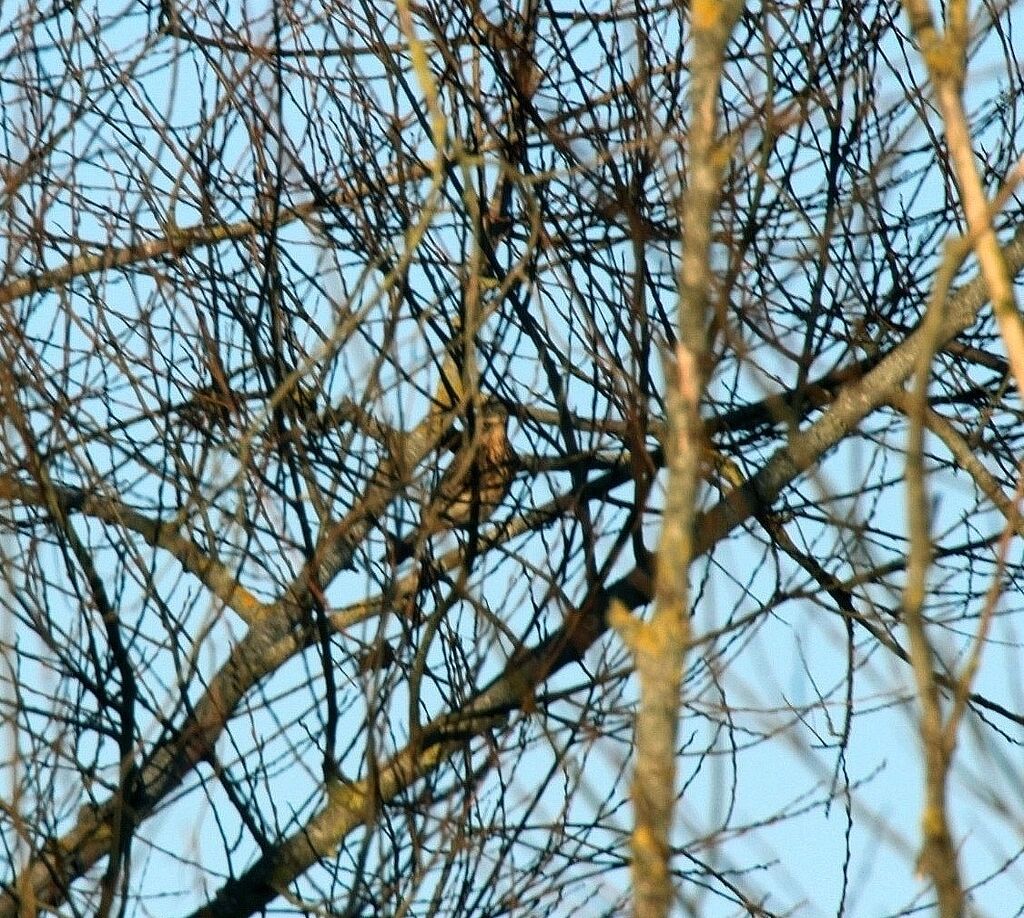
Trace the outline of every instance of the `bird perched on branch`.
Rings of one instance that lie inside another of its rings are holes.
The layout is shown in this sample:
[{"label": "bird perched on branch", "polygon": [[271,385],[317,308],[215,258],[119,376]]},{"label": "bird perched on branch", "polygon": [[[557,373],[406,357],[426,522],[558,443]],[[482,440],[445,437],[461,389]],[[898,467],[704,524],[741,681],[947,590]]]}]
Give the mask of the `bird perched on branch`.
[{"label": "bird perched on branch", "polygon": [[508,410],[502,403],[491,400],[476,415],[472,430],[467,431],[452,463],[444,472],[422,515],[418,534],[410,538],[393,540],[390,554],[396,564],[413,556],[419,547],[434,535],[460,528],[473,533],[491,517],[509,490],[516,468],[515,455],[508,441]]}]

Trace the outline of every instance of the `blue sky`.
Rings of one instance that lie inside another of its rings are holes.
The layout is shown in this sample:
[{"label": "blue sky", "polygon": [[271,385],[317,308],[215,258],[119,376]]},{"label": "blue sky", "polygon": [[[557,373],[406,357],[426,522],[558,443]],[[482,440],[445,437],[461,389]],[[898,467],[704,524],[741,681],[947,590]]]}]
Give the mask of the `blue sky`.
[{"label": "blue sky", "polygon": [[[775,603],[750,626],[694,650],[681,733],[683,784],[676,841],[703,862],[735,872],[747,892],[762,891],[765,906],[780,914],[829,915],[838,912],[848,832],[851,859],[844,915],[902,915],[909,902],[928,914],[928,888],[915,877],[922,776],[909,669],[856,630],[851,739],[842,758],[848,631],[834,609],[811,595]],[[117,102],[99,107],[61,140],[50,177],[53,201],[45,214],[53,236],[66,244],[16,252],[0,238],[10,271],[52,266],[90,249],[85,241],[127,240],[132,230],[158,232],[172,216],[182,226],[197,220],[196,174],[180,167],[203,140],[195,126],[246,70],[218,78],[197,53],[164,70],[162,56],[176,51],[173,42],[147,47],[153,15],[136,6],[95,8],[118,23],[103,34],[113,61],[134,59],[132,92],[100,93],[91,83],[76,88]],[[624,835],[631,825],[627,801],[628,733],[635,686],[610,680],[591,694],[579,689],[591,674],[605,676],[629,664],[614,635],[590,649],[584,669],[567,669],[544,688],[550,693],[573,687],[573,695],[551,703],[572,722],[599,724],[606,734],[559,746],[558,729],[533,731],[528,753],[517,757],[514,742],[480,791],[482,809],[498,808],[501,786],[519,808],[532,804],[538,836],[565,822],[562,810],[570,788],[572,820],[601,812],[603,826],[591,839],[610,848],[568,889],[555,914],[600,914],[626,886]],[[193,336],[202,312],[168,266],[129,281],[111,274],[89,288],[14,304],[24,328],[43,339],[64,340],[74,355],[65,380],[84,390],[107,392],[104,372],[115,370],[113,400],[82,398],[80,410],[97,412],[97,427],[109,412],[127,413],[180,399],[204,368],[175,344],[175,326]],[[318,802],[322,781],[316,731],[322,716],[323,682],[314,659],[294,658],[262,688],[272,711],[241,710],[217,752],[237,773],[252,778],[252,796],[279,831],[291,832]],[[901,554],[901,442],[870,418],[860,434],[826,459],[803,491],[813,496],[795,527],[809,549],[836,563],[828,568],[843,577],[853,569],[842,559],[876,563]],[[963,731],[950,800],[966,883],[982,885],[971,894],[979,915],[1019,914],[1024,876],[1016,859],[1022,849],[1020,728],[1004,747],[995,746],[970,718]],[[380,272],[365,272],[366,262],[334,249],[313,225],[294,224],[282,239],[296,267],[315,278],[297,292],[309,309],[299,336],[313,354],[322,346],[321,332],[364,314],[359,337],[346,344],[345,359],[313,376],[331,398],[366,395],[376,372],[373,347],[382,341],[388,304],[375,299]],[[169,895],[169,914],[203,901],[197,878],[225,868],[223,837],[244,836],[214,781],[172,802],[141,829],[137,876],[145,893]],[[698,635],[723,627],[773,599],[806,588],[806,578],[787,564],[778,580],[757,534],[736,537],[698,562],[692,577],[696,597],[695,628]],[[268,532],[251,533],[229,497],[238,485],[236,458],[228,447],[193,454],[210,489],[225,497],[211,519],[194,524],[274,551],[269,571],[247,570],[249,586],[268,589],[296,571],[300,550],[282,551],[273,544],[277,510],[267,509]],[[196,636],[192,664],[203,678],[191,684],[192,701],[244,629],[209,603],[195,600],[196,585],[172,561],[160,560],[153,576],[189,633]],[[435,383],[438,340],[428,321],[404,318],[391,345],[394,360],[378,377],[386,388],[412,366],[420,369],[420,396],[410,387],[380,406],[411,427]],[[481,596],[486,607],[513,610],[506,624],[531,642],[558,624],[559,602],[538,618],[534,609],[548,596],[541,578],[530,579],[526,564],[503,563],[487,575]],[[937,469],[930,487],[936,501],[936,529],[950,542],[1000,532],[1001,521],[979,510],[973,490],[954,469]],[[977,688],[1020,711],[1019,636],[1015,589],[1004,600],[1005,613],[996,620]],[[187,668],[163,644],[165,625],[156,610],[128,591],[124,603],[140,620],[139,656],[147,655],[156,684],[152,706],[166,714],[179,708],[176,666]],[[218,125],[222,163],[235,172],[241,197],[218,199],[220,220],[240,219],[252,205],[254,155],[242,118],[228,114]],[[444,622],[446,640],[487,649],[478,677],[481,682],[504,666],[512,649],[483,614],[462,607]],[[117,364],[96,361],[84,336],[91,322],[106,322],[126,361],[160,353],[164,362],[154,391],[116,381]],[[132,499],[150,505],[175,506],[175,492],[99,446],[83,451],[80,468],[106,469],[109,482],[130,485]],[[780,355],[738,363],[734,373],[713,382],[712,399],[738,390],[751,400],[792,381],[793,369]],[[582,356],[586,326],[574,302],[545,291],[531,305],[555,335]],[[968,105],[982,110],[998,101],[1006,77],[995,38],[972,62]],[[211,271],[238,275],[219,295],[246,297],[259,285],[261,265],[233,250],[196,256],[210,259]],[[337,687],[344,708],[342,747],[362,729],[362,692],[351,666],[341,669]],[[343,574],[326,597],[336,609],[377,590],[376,568]],[[868,612],[887,625],[900,604],[900,574],[860,594]],[[329,112],[300,80],[289,84],[282,121],[297,137],[303,136],[302,105]],[[910,212],[927,211],[944,192],[935,175],[892,194]],[[528,349],[495,370],[490,381],[511,394],[529,387]],[[154,131],[138,144],[124,132],[140,113],[161,113],[176,126],[159,144]],[[112,191],[129,168],[150,174],[153,198],[122,201]],[[737,909],[684,883],[686,901],[702,917],[735,914]],[[972,634],[963,621],[945,635],[942,648],[952,663],[961,659]],[[811,155],[789,191],[798,200],[821,184]],[[602,273],[584,274],[576,264],[553,266],[588,292],[602,287]],[[790,293],[806,289],[814,275],[814,249],[787,280]],[[401,711],[408,698],[396,690],[390,727],[396,745],[404,739]],[[543,566],[559,532],[530,548],[524,561]],[[538,504],[565,481],[543,477],[527,498]],[[583,412],[593,394],[581,381],[569,384],[570,399]],[[934,570],[935,587],[949,591],[951,608],[964,585]],[[225,344],[229,372],[245,363],[241,340]],[[74,799],[76,776],[63,776],[66,819],[80,803]],[[68,606],[67,640],[86,640],[88,622],[76,622]],[[164,839],[185,839],[195,862],[183,864],[179,849],[164,853]],[[463,241],[440,231],[430,239],[457,257]],[[978,147],[1019,146],[1019,138],[979,135]],[[856,788],[852,824],[835,789]],[[674,263],[652,254],[650,269],[671,280]],[[781,260],[802,248],[801,220],[793,217],[793,250],[777,252]],[[101,551],[102,567],[116,580],[122,559]],[[603,52],[593,42],[578,48],[579,61],[589,63]],[[909,144],[921,143],[929,154],[922,126],[905,125]],[[443,708],[442,687],[429,685],[423,703]],[[891,447],[886,465],[873,452],[875,433]],[[510,731],[546,725],[535,713],[524,716]],[[798,350],[803,331],[798,322],[781,337]],[[10,132],[5,140],[10,161],[25,154]],[[584,136],[575,149],[587,158],[600,143]],[[8,81],[3,101],[19,112],[17,90]],[[52,52],[40,51],[43,70],[63,66]],[[840,496],[881,481],[877,491],[849,500]],[[851,524],[834,536],[826,510]],[[49,22],[56,37],[72,20],[59,16]],[[978,561],[977,578],[993,571],[989,557]],[[342,767],[359,768],[358,744]],[[371,857],[386,860],[386,847],[371,843]],[[749,472],[768,457],[745,454]],[[873,89],[898,99],[894,82]],[[447,661],[439,644],[434,662],[441,671]],[[372,443],[356,442],[372,465]],[[99,543],[102,526],[83,527]],[[572,590],[579,590],[579,570],[570,570]],[[891,532],[866,530],[883,519]],[[151,723],[141,731],[151,741],[158,729]],[[1011,544],[1010,558],[1020,561],[1020,546]],[[354,840],[340,856],[355,858]],[[368,86],[380,75],[367,65]],[[148,327],[159,329],[156,351]],[[428,274],[412,274],[427,289]],[[97,58],[79,60],[84,72]]]}]

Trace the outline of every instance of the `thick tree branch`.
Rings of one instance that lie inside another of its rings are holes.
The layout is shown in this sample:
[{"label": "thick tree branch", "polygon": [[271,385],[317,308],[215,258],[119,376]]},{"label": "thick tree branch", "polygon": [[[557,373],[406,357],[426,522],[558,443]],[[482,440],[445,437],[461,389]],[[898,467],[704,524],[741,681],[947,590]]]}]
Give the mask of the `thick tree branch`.
[{"label": "thick tree branch", "polygon": [[[849,384],[815,423],[794,435],[757,473],[696,519],[694,555],[704,553],[746,520],[772,505],[782,490],[834,447],[870,413],[893,397],[913,370],[921,333],[918,329],[861,378]],[[140,822],[189,769],[206,757],[240,699],[255,683],[304,645],[300,633],[287,633],[305,617],[301,610],[275,607],[263,613],[260,621],[234,650],[185,726],[150,756],[144,784],[144,807],[139,807]],[[574,615],[546,641],[517,658],[516,666],[539,681],[579,658],[606,630],[605,614],[614,599],[632,610],[650,601],[652,594],[649,576],[638,568]],[[74,829],[25,867],[28,879],[21,875],[12,889],[22,889],[30,882],[37,901],[57,903],[67,896],[71,880],[82,874],[107,853],[110,814],[102,808],[84,810]],[[952,296],[941,327],[940,344],[951,339],[972,324],[987,299],[984,279],[978,276]],[[487,693],[515,705],[527,697],[514,691],[522,684],[511,676],[498,678]],[[1024,232],[1022,228],[1005,247],[1005,258],[1014,274],[1024,268]],[[10,891],[0,898],[0,918],[16,918],[19,895]],[[408,775],[409,784],[423,776],[415,770]]]}]

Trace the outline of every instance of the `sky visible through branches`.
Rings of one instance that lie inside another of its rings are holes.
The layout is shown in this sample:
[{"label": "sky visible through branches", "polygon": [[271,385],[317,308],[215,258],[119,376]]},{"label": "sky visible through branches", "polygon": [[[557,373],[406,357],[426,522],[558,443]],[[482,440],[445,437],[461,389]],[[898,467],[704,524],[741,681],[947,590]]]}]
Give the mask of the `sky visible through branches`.
[{"label": "sky visible through branches", "polygon": [[[530,69],[496,8],[413,7],[433,82],[420,80],[393,10],[370,3],[230,7],[97,3],[88,7],[0,10],[0,98],[7,230],[0,233],[4,424],[0,447],[4,765],[1,882],[127,787],[119,762],[184,762],[187,724],[212,743],[176,780],[143,782],[122,876],[103,857],[76,879],[67,902],[88,914],[122,905],[126,914],[230,914],[231,885],[291,839],[316,836],[318,815],[447,714],[469,704],[642,564],[657,544],[663,501],[665,359],[678,333],[679,193],[687,171],[686,16],[641,5],[597,11],[538,4]],[[781,493],[702,553],[691,568],[694,643],[683,688],[675,862],[681,914],[929,915],[934,892],[915,874],[924,794],[915,691],[901,616],[908,549],[905,484],[908,421],[894,394]],[[732,142],[712,251],[721,289],[710,333],[717,359],[703,407],[712,446],[699,519],[834,406],[841,388],[868,373],[921,322],[948,237],[964,231],[925,72],[898,5],[749,5],[728,47],[720,119]],[[636,690],[629,654],[611,631],[586,642],[580,660],[556,667],[492,723],[459,736],[447,762],[398,790],[315,864],[284,880],[297,915],[299,897],[342,914],[530,914],[622,914],[629,896],[629,783]],[[976,703],[961,730],[948,796],[964,885],[977,915],[1020,914],[1022,831],[1019,538],[998,561],[1006,521],[936,432],[925,437],[934,560],[929,574],[928,630],[944,675],[955,679],[972,645],[993,578],[1004,584],[973,691],[1011,713]],[[1019,479],[1020,407],[990,313],[936,356],[928,404],[955,423],[1009,496]],[[485,395],[506,405],[518,473],[488,529],[421,537],[412,563],[392,564],[391,537],[414,535],[449,455],[470,447]],[[1018,5],[977,7],[965,100],[984,177],[993,194],[1022,155]],[[1005,244],[1023,216],[1013,194],[995,220]],[[238,685],[240,697],[221,725],[211,710]],[[957,292],[979,273],[968,257],[950,285]],[[782,410],[763,407],[775,393],[796,393]]]}]

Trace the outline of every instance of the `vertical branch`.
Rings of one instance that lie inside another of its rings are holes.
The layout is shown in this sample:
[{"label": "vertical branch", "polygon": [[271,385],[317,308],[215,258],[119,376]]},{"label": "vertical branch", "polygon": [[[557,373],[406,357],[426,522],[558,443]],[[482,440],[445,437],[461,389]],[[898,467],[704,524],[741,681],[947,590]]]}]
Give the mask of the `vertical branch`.
[{"label": "vertical branch", "polygon": [[[907,472],[907,487],[911,545],[904,613],[911,644],[911,655],[921,710],[921,737],[924,748],[926,789],[922,826],[923,842],[919,866],[934,882],[940,914],[946,918],[962,915],[964,900],[946,806],[946,787],[956,741],[957,710],[944,724],[930,646],[922,615],[931,547],[931,539],[924,482],[923,435],[930,357],[927,353],[919,362],[915,397],[912,402]],[[904,5],[928,71],[945,129],[947,145],[969,230],[968,244],[975,250],[1018,388],[1024,383],[1024,325],[1016,306],[1010,274],[992,224],[993,208],[986,196],[973,151],[969,125],[962,101],[965,77],[969,19],[966,0],[954,0],[947,6],[947,28],[940,33],[927,0],[905,0]],[[930,306],[927,321],[936,326],[942,320],[933,314],[945,298],[940,294]],[[964,679],[973,675],[969,666]],[[959,257],[968,251],[965,244]]]},{"label": "vertical branch", "polygon": [[647,624],[615,606],[610,616],[632,652],[639,682],[640,700],[635,729],[636,765],[632,788],[635,824],[631,841],[635,914],[641,918],[658,918],[669,914],[674,896],[670,865],[670,839],[675,801],[675,755],[684,659],[689,640],[688,568],[694,553],[693,533],[703,434],[699,408],[708,360],[707,328],[713,278],[711,267],[712,218],[718,204],[721,175],[728,156],[728,146],[717,139],[717,110],[724,49],[743,4],[695,1],[691,11],[693,54],[687,185],[682,198],[683,251],[680,281],[679,340],[673,359],[666,361],[668,430],[665,446],[668,481],[656,572],[654,613]]},{"label": "vertical branch", "polygon": [[[934,353],[935,337],[927,334],[919,356],[913,397],[909,401],[909,428],[906,469],[907,518],[910,539],[906,587],[903,602],[903,616],[909,638],[911,663],[920,707],[920,733],[925,763],[925,801],[922,816],[923,844],[918,868],[933,879],[943,918],[951,918],[961,913],[963,900],[945,802],[947,781],[953,746],[944,730],[940,693],[935,674],[934,655],[926,630],[924,612],[928,573],[932,559],[931,523],[925,478],[924,447],[924,426],[931,359]],[[927,330],[937,328],[941,322],[942,299],[931,303],[924,323]]]},{"label": "vertical branch", "polygon": [[[955,0],[949,4],[947,15],[948,24],[944,34],[938,31],[927,0],[905,0],[904,5],[934,88],[936,99],[945,129],[949,158],[952,163],[973,247],[988,288],[1001,335],[1006,346],[1012,372],[1020,390],[1024,392],[1024,324],[1016,305],[1010,273],[992,225],[993,208],[987,199],[973,150],[969,124],[962,100],[966,69],[966,49],[968,38],[968,16],[966,0]],[[1018,169],[1011,182],[1019,177]]]}]

